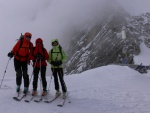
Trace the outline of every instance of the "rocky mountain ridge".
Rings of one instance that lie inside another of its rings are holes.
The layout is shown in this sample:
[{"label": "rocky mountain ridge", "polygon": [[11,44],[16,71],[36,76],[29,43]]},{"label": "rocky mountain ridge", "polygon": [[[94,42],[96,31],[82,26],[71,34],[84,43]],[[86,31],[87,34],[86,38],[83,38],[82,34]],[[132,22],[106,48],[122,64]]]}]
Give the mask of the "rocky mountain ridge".
[{"label": "rocky mountain ridge", "polygon": [[[145,43],[149,48],[150,42],[150,30],[149,32],[150,26],[150,13],[146,13],[139,16],[131,16],[127,14],[127,13],[123,11],[119,11],[115,9],[113,9],[111,13],[107,16],[100,22],[94,25],[92,24],[87,27],[87,30],[82,30],[75,35],[72,39],[68,50],[67,51],[68,56],[68,60],[65,66],[65,73],[68,74],[79,73],[84,71],[90,69],[114,63],[118,63],[118,56],[122,51],[122,49],[125,45],[127,48],[128,56],[132,56],[140,54],[140,50],[139,46],[141,42],[145,42]],[[125,30],[126,34],[126,39],[123,39],[121,34],[122,30]]]}]

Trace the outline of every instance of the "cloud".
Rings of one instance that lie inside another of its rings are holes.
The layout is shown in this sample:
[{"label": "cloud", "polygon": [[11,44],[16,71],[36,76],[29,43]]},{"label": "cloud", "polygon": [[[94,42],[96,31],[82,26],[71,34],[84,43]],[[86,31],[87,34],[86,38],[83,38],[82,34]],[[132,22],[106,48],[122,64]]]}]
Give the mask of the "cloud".
[{"label": "cloud", "polygon": [[[62,0],[64,1],[58,0],[27,0],[7,0],[5,1],[1,0],[0,3],[0,13],[1,17],[0,21],[1,27],[0,26],[1,35],[3,35],[3,37],[8,37],[8,34],[12,36],[17,38],[20,33],[23,32],[30,31],[32,32],[34,37],[33,38],[41,37],[50,39],[53,38],[60,38],[61,40],[62,35],[68,30],[73,26],[77,28],[83,24],[87,22],[92,20],[96,15],[100,15],[105,11],[101,11],[105,1],[112,2],[111,0],[73,0],[75,1],[69,0]],[[149,8],[149,0],[133,0],[135,1],[127,0],[118,0],[119,2],[125,9],[133,14],[138,14],[141,12],[147,12]]]},{"label": "cloud", "polygon": [[[91,21],[96,17],[102,17],[105,12],[102,8],[106,6],[103,4],[111,3],[113,1],[111,0],[0,0],[0,17],[1,15],[0,22],[0,34],[1,38],[0,45],[0,56],[1,54],[0,62],[7,62],[6,56],[16,42],[15,40],[19,37],[21,33],[25,33],[27,31],[31,32],[33,35],[32,40],[33,44],[38,37],[43,38],[44,43],[46,48],[49,50],[51,49],[51,45],[50,43],[52,38],[58,38],[61,42],[66,39],[62,39],[63,35],[68,31],[69,32],[73,27],[77,29],[79,29],[82,25]],[[135,14],[143,11],[143,12],[149,9],[149,0],[135,0],[131,2],[131,0],[118,0],[123,6],[125,8],[132,13]],[[3,64],[0,66],[5,67]]]},{"label": "cloud", "polygon": [[150,11],[150,6],[149,8],[150,1],[148,0],[117,0],[131,15],[140,15],[141,13],[145,13]]},{"label": "cloud", "polygon": [[0,1],[0,9],[1,19],[0,21],[1,27],[0,29],[3,34],[3,37],[8,37],[8,34],[15,38],[16,37],[17,38],[20,33],[23,32],[29,31],[33,33],[33,42],[35,40],[34,38],[40,37],[43,38],[48,41],[49,38],[49,40],[52,38],[57,38],[61,39],[61,38],[65,31],[69,30],[71,25],[76,27],[80,26],[84,23],[91,20],[101,9],[105,0],[74,0],[76,1],[64,0],[63,1],[57,0],[29,0],[23,1],[25,0],[8,0],[6,1]]}]

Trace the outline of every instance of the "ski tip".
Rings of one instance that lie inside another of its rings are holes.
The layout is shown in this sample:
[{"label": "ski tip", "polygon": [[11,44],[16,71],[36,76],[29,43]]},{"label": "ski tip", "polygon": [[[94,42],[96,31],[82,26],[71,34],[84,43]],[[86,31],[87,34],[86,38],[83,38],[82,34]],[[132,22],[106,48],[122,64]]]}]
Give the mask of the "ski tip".
[{"label": "ski tip", "polygon": [[26,100],[24,101],[29,103],[31,101],[28,100]]},{"label": "ski tip", "polygon": [[44,101],[45,103],[49,103],[49,101]]},{"label": "ski tip", "polygon": [[17,97],[13,97],[14,100],[19,101],[20,101]]},{"label": "ski tip", "polygon": [[64,105],[57,105],[58,107],[62,107]]},{"label": "ski tip", "polygon": [[13,97],[13,99],[16,99],[18,97]]},{"label": "ski tip", "polygon": [[33,101],[38,103],[40,101],[37,100],[35,100]]}]

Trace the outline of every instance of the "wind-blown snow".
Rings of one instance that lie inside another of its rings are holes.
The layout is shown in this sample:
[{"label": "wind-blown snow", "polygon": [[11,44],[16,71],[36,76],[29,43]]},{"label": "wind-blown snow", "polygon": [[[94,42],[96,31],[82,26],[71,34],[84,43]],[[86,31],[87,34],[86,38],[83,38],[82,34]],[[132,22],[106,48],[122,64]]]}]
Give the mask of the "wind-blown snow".
[{"label": "wind-blown snow", "polygon": [[[0,112],[3,113],[150,113],[150,92],[149,88],[150,84],[150,71],[146,74],[142,74],[126,66],[108,65],[110,66],[105,66],[94,69],[89,70],[79,74],[65,76],[65,79],[67,86],[71,103],[68,103],[68,98],[65,104],[62,108],[56,106],[60,102],[60,98],[53,102],[48,104],[44,102],[36,103],[33,100],[29,103],[25,103],[23,100],[19,102],[15,101],[12,97],[16,95],[15,90],[16,90],[15,79],[15,75],[9,76],[5,76],[2,87],[0,90]],[[142,63],[143,62],[149,62],[150,60],[146,59],[145,52],[150,53],[149,50],[144,47],[143,51],[139,57],[137,55],[136,59],[143,59]],[[53,97],[55,93],[53,79],[52,77],[52,82],[50,85],[50,91],[49,98]],[[47,76],[48,86],[50,82],[50,75]],[[13,68],[8,67],[9,70],[13,71]],[[30,91],[32,88],[32,84],[30,84]],[[38,87],[39,93],[40,95],[40,87]],[[143,47],[143,45],[140,46]],[[23,84],[22,87],[23,89]]]}]

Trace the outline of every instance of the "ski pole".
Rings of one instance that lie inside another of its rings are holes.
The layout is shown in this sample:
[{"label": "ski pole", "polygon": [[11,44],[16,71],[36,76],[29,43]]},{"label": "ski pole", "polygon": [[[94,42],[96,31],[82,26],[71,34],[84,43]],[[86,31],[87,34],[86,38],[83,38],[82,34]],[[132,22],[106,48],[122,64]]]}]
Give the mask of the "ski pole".
[{"label": "ski pole", "polygon": [[29,86],[30,84],[32,79],[33,73],[34,75],[34,70],[36,66],[37,62],[38,59],[36,59],[35,65],[33,69],[33,71],[31,77],[29,81]]},{"label": "ski pole", "polygon": [[[52,79],[52,75],[51,74],[50,81],[49,85],[48,90],[50,90],[50,87]],[[52,73],[53,75],[53,71],[54,71],[53,69]]]},{"label": "ski pole", "polygon": [[[40,91],[42,91],[42,82],[41,77],[39,77],[40,81]],[[41,73],[41,58],[40,60],[40,75]],[[41,74],[41,76],[42,76],[42,75]]]},{"label": "ski pole", "polygon": [[4,77],[8,66],[9,62],[11,59],[12,58],[9,58],[5,69],[3,77],[1,83],[0,88],[1,88],[3,80],[4,80]]},{"label": "ski pole", "polygon": [[67,96],[68,98],[68,103],[72,103],[71,102],[69,95],[69,91],[67,95],[69,96]]}]

